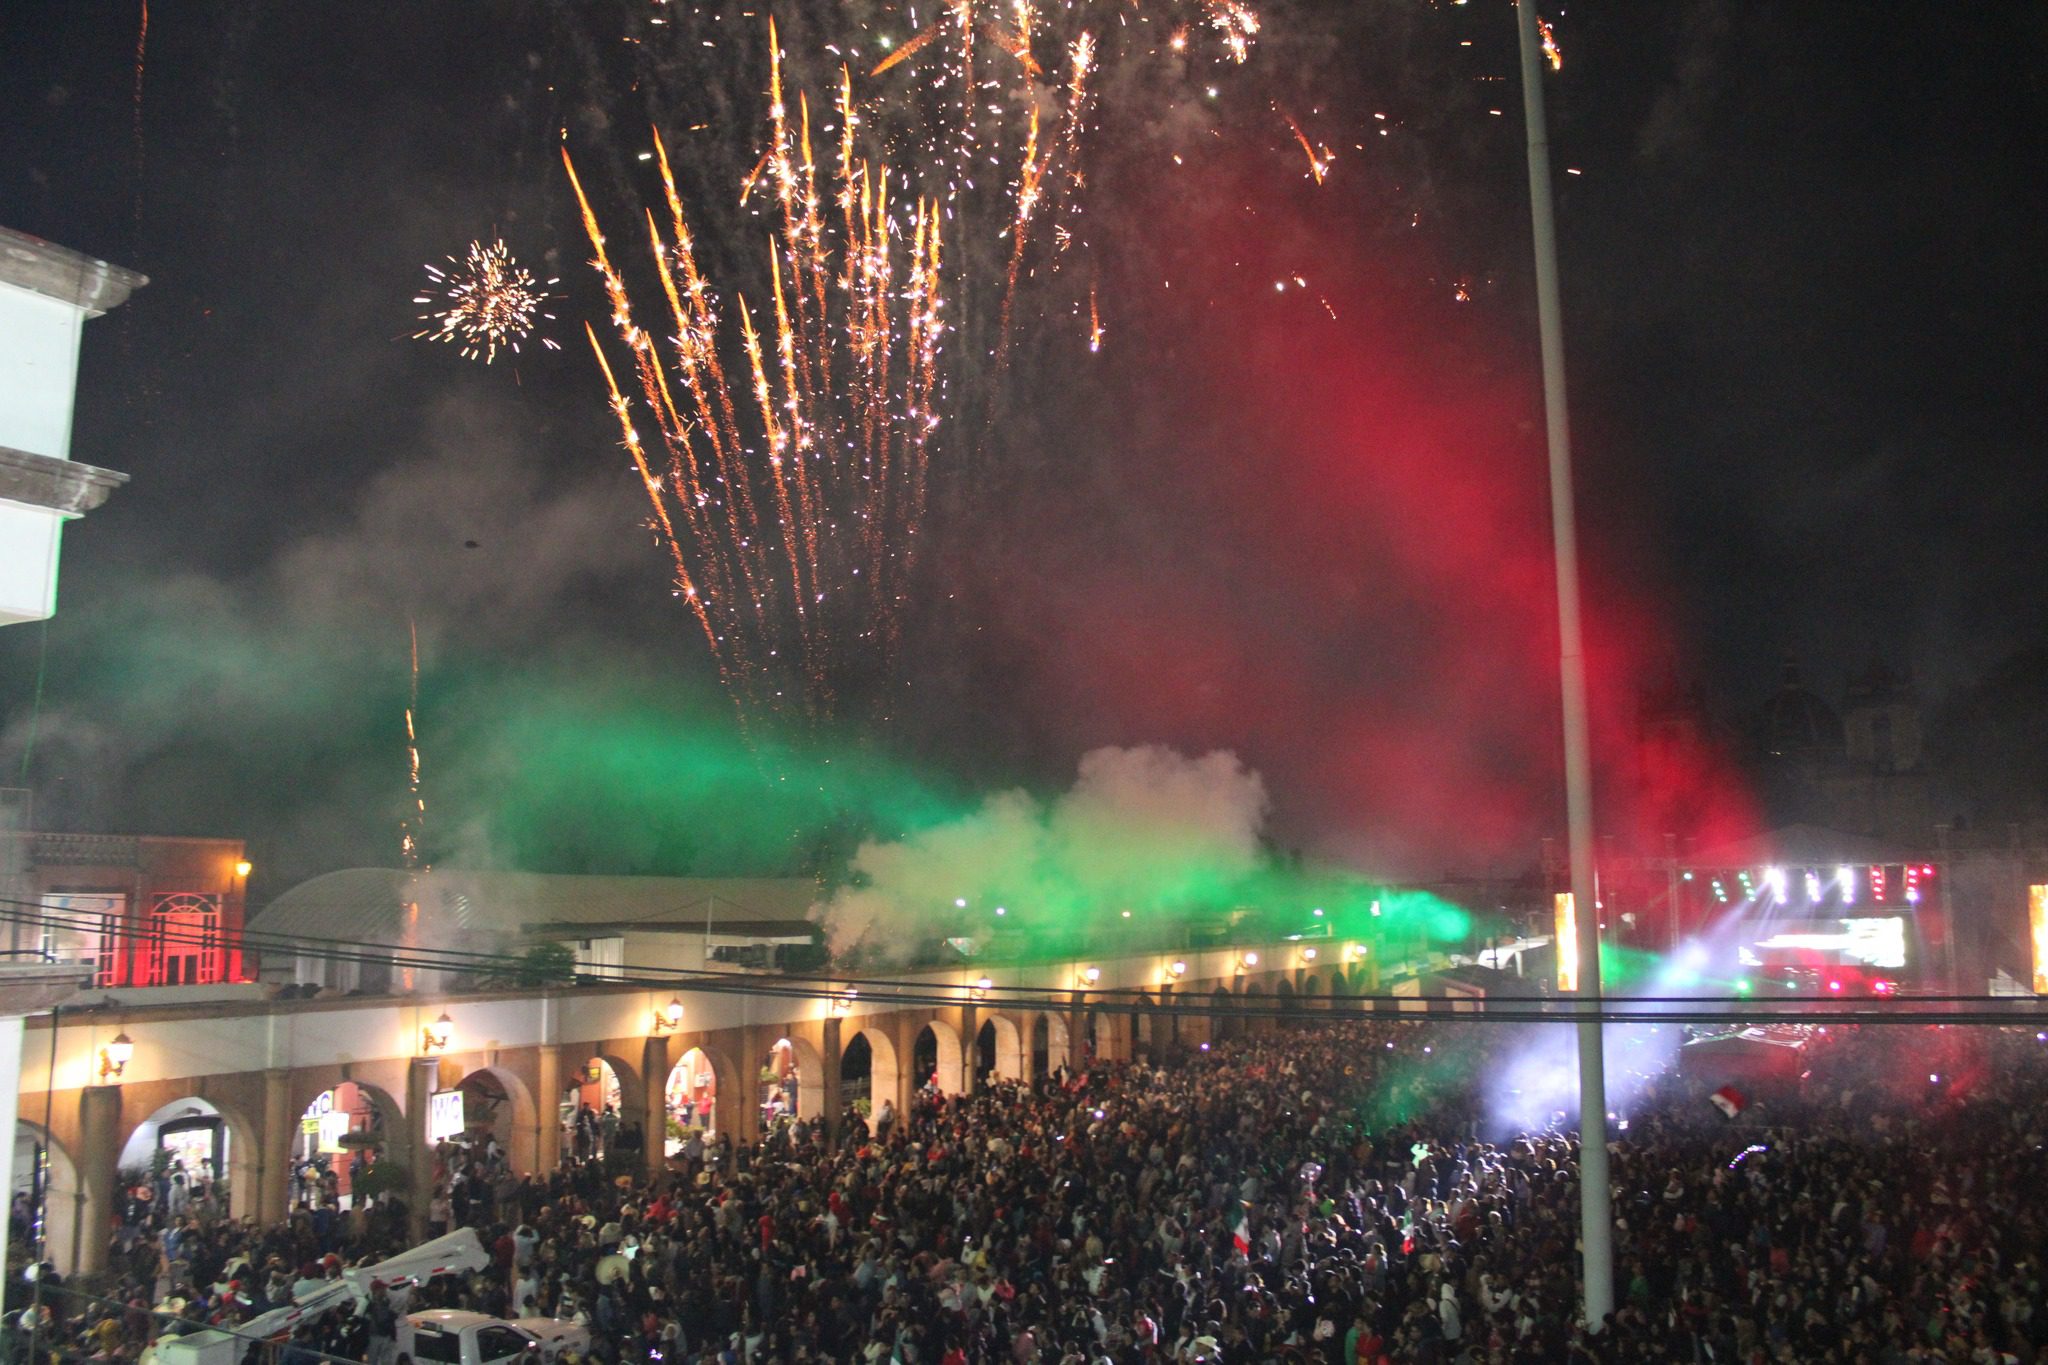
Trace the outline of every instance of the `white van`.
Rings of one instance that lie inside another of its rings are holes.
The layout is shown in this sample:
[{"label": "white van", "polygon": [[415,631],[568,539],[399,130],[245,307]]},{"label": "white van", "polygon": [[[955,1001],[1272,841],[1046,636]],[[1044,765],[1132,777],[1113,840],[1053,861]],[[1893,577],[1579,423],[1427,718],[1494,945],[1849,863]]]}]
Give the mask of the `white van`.
[{"label": "white van", "polygon": [[541,1361],[550,1365],[566,1350],[587,1351],[590,1343],[588,1328],[570,1321],[548,1318],[503,1320],[476,1313],[451,1310],[433,1310],[406,1315],[399,1323],[398,1350],[411,1356],[416,1365],[505,1365],[520,1358],[530,1346],[537,1348]]}]

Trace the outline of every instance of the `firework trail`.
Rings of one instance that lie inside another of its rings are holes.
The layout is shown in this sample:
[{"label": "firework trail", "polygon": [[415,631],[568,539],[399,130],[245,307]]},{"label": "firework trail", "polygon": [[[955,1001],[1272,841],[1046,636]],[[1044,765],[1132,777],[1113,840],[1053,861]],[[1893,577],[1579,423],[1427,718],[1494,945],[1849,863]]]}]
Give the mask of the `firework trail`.
[{"label": "firework trail", "polygon": [[408,700],[404,715],[408,763],[408,796],[406,810],[400,826],[401,865],[409,873],[421,868],[421,843],[425,822],[425,810],[421,782],[421,763],[417,727],[420,668],[416,621],[409,617],[410,673]]},{"label": "firework trail", "polygon": [[[473,241],[461,261],[449,256],[449,269],[426,265],[430,285],[412,302],[430,307],[419,319],[427,325],[413,337],[458,345],[464,357],[492,363],[501,348],[518,353],[521,342],[534,332],[538,322],[555,318],[546,308],[552,296],[547,290],[560,282],[551,278],[543,284],[513,258],[502,239],[489,245]],[[551,338],[538,338],[547,349],[560,349]]]},{"label": "firework trail", "polygon": [[1329,147],[1312,144],[1298,120],[1290,113],[1276,103],[1273,107],[1281,115],[1307,158],[1310,177],[1319,185],[1325,182],[1333,157]]},{"label": "firework trail", "polygon": [[[1214,94],[1204,69],[1247,62],[1261,30],[1259,15],[1239,0],[1170,0],[1140,7],[1127,0],[1077,0],[1043,8],[1032,0],[943,0],[931,7],[871,0],[781,13],[779,37],[760,50],[762,27],[734,22],[750,13],[716,4],[626,4],[622,32],[575,45],[609,104],[631,93],[645,120],[606,112],[606,122],[652,123],[676,149],[689,148],[692,202],[715,210],[724,184],[740,183],[739,220],[703,219],[704,238],[723,250],[759,208],[756,191],[775,186],[776,143],[743,136],[757,121],[703,72],[708,49],[742,65],[792,67],[796,86],[840,89],[836,134],[844,140],[857,122],[871,165],[866,184],[842,162],[839,184],[853,187],[853,201],[887,183],[904,231],[917,203],[938,201],[954,244],[948,276],[950,348],[975,360],[948,377],[948,406],[960,414],[987,412],[995,405],[1021,304],[1018,289],[1039,274],[1039,243],[1048,274],[1087,246],[1078,223],[1084,186],[1082,155],[1096,107],[1111,95],[1134,119],[1192,126],[1181,107],[1203,108]],[[1062,289],[1040,288],[1038,317],[1067,316],[1086,286],[1078,281]],[[720,261],[718,267],[754,270],[752,263]],[[814,312],[815,288],[797,310]],[[961,453],[972,464],[984,452],[971,448]],[[1028,162],[1037,185],[1021,184]]]},{"label": "firework trail", "polygon": [[141,225],[145,161],[144,100],[147,42],[150,19],[148,0],[141,0],[139,22],[135,50],[134,65],[132,130],[134,151],[133,224],[139,244]]},{"label": "firework trail", "polygon": [[[614,185],[602,196],[563,154],[612,313],[612,337],[589,332],[621,436],[650,500],[649,528],[742,716],[825,718],[858,706],[886,719],[906,611],[919,604],[917,569],[932,538],[927,509],[946,508],[949,527],[972,499],[989,497],[994,445],[1007,439],[1009,358],[1027,343],[1020,322],[1086,312],[1087,333],[1063,352],[1084,357],[1103,345],[1096,269],[1082,269],[1083,153],[1108,72],[1137,117],[1165,116],[1202,61],[1228,66],[1244,59],[1259,25],[1250,9],[1216,0],[1171,0],[1156,13],[1118,0],[1085,0],[1039,12],[1029,0],[943,0],[935,12],[868,4],[801,9],[757,26],[718,6],[628,7],[623,43],[573,43],[606,107],[586,122],[609,127],[626,91],[648,116],[665,214],[645,214],[646,250],[611,250],[592,200],[639,195],[609,139],[597,148]],[[751,112],[704,74],[705,48],[767,77]],[[634,294],[663,313],[660,324],[638,317]]]},{"label": "firework trail", "polygon": [[[809,718],[832,713],[847,669],[884,666],[900,635],[897,618],[915,562],[925,498],[941,327],[939,211],[929,199],[916,204],[908,253],[890,200],[888,171],[858,158],[850,134],[843,133],[833,184],[821,194],[807,98],[792,125],[777,60],[771,62],[765,179],[781,218],[766,242],[768,301],[759,307],[737,290],[725,315],[701,267],[664,138],[653,139],[669,219],[667,234],[648,211],[649,258],[674,328],[664,345],[636,321],[630,292],[567,149],[563,159],[639,392],[630,400],[593,328],[589,334],[623,438],[649,497],[654,530],[674,565],[676,592],[686,600],[742,713],[793,708]],[[727,371],[735,325],[743,370]],[[658,453],[640,435],[643,422],[654,429]],[[842,80],[842,116],[851,104]],[[823,212],[828,195],[840,215]]]}]

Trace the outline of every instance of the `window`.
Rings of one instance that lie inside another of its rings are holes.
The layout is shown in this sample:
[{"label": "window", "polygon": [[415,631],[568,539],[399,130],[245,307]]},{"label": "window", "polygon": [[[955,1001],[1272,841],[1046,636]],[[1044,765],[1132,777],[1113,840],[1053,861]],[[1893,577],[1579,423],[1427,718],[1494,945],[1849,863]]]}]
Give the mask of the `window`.
[{"label": "window", "polygon": [[420,1325],[414,1330],[412,1354],[417,1361],[431,1362],[435,1365],[461,1365],[460,1338],[458,1334]]},{"label": "window", "polygon": [[119,931],[126,912],[126,897],[116,893],[78,892],[46,892],[41,898],[42,913],[33,947],[48,960],[91,968],[95,987],[114,986]]},{"label": "window", "polygon": [[160,893],[153,898],[147,929],[149,967],[143,983],[154,986],[212,984],[223,979],[225,952],[220,933],[220,897],[216,894],[192,893]]},{"label": "window", "polygon": [[487,1364],[518,1356],[527,1348],[528,1340],[523,1334],[508,1327],[493,1326],[480,1329],[477,1336],[479,1360]]}]

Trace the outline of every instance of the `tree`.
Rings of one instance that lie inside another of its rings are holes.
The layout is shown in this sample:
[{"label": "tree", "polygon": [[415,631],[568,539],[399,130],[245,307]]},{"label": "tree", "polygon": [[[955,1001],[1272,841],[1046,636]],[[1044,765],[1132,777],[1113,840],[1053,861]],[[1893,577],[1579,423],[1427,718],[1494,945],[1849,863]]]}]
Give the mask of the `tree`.
[{"label": "tree", "polygon": [[576,974],[576,959],[573,950],[565,944],[551,941],[534,944],[524,952],[516,972],[517,984],[523,987],[544,986],[572,982]]}]

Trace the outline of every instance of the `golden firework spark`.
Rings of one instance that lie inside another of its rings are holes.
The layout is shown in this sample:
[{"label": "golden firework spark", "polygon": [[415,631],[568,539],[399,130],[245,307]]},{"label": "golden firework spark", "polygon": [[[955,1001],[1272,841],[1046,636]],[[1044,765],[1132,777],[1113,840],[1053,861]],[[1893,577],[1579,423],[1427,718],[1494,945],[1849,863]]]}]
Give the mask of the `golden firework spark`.
[{"label": "golden firework spark", "polygon": [[1299,122],[1293,115],[1276,103],[1273,107],[1280,113],[1307,158],[1310,175],[1318,185],[1325,181],[1334,155],[1327,146],[1312,144]]},{"label": "golden firework spark", "polygon": [[[545,307],[554,296],[547,291],[560,280],[551,278],[543,284],[517,262],[501,239],[487,246],[480,241],[472,242],[463,258],[449,257],[449,269],[426,265],[430,285],[412,301],[430,308],[419,319],[428,324],[413,337],[457,345],[465,357],[491,363],[502,348],[515,352],[541,321],[555,318]],[[538,337],[548,349],[559,349],[553,339]]]},{"label": "golden firework spark", "polygon": [[[652,261],[674,324],[668,355],[634,319],[630,296],[566,148],[563,157],[621,339],[632,357],[645,416],[638,419],[594,330],[590,334],[622,436],[651,503],[651,526],[672,558],[677,595],[685,598],[743,715],[794,700],[810,716],[824,715],[836,704],[836,664],[851,650],[886,655],[896,647],[900,612],[922,522],[941,342],[939,205],[918,202],[908,258],[888,190],[889,174],[856,159],[851,133],[843,135],[834,184],[821,193],[805,96],[792,125],[776,60],[769,88],[769,147],[761,174],[783,217],[767,240],[767,308],[733,294],[738,336],[719,317],[701,270],[664,143],[654,138],[670,218],[667,233],[647,214]],[[720,350],[736,353],[745,369],[729,381]],[[643,420],[659,434],[662,455],[650,450],[640,435]],[[851,115],[850,85],[842,78],[841,115]],[[835,221],[823,212],[827,194],[841,212]]]}]

